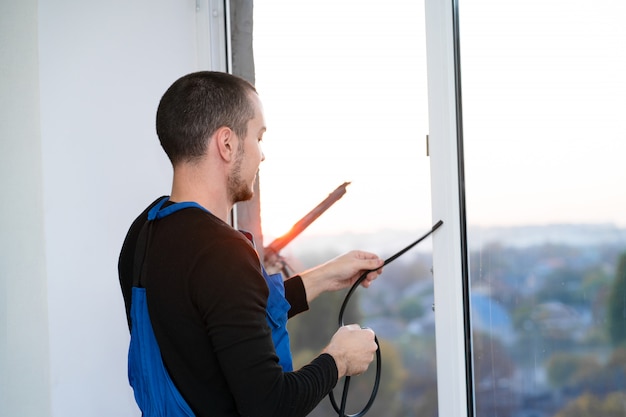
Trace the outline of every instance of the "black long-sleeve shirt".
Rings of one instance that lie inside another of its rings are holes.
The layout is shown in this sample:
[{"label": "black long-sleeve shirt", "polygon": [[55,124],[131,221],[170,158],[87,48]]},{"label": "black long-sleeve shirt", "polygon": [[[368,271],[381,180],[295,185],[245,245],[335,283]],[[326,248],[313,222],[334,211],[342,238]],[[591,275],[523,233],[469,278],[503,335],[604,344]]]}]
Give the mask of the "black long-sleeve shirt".
[{"label": "black long-sleeve shirt", "polygon": [[[334,358],[323,353],[301,369],[293,372],[284,372],[278,362],[265,312],[269,291],[262,274],[259,257],[247,238],[213,215],[197,208],[186,208],[154,222],[145,268],[145,287],[152,326],[159,345],[164,363],[174,383],[196,415],[200,417],[235,416],[263,417],[305,416],[321,401],[336,384],[338,373]],[[134,221],[123,244],[118,264],[121,287],[129,318],[136,241],[149,211],[156,201]],[[294,315],[308,308],[305,291],[300,277],[296,276],[285,282],[286,297],[292,306],[289,315]]]}]

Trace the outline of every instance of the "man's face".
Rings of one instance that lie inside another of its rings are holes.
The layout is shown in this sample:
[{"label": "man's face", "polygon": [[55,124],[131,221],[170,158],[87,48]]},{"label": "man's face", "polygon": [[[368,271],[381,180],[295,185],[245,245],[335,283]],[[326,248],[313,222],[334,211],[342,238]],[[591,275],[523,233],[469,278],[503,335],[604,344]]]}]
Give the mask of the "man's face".
[{"label": "man's face", "polygon": [[244,139],[238,138],[238,147],[236,157],[228,181],[229,194],[233,204],[242,201],[250,200],[254,194],[254,184],[258,171],[259,165],[265,158],[261,148],[261,140],[266,129],[263,111],[260,100],[256,94],[252,93],[250,95],[255,111],[255,117],[248,122],[247,136]]}]

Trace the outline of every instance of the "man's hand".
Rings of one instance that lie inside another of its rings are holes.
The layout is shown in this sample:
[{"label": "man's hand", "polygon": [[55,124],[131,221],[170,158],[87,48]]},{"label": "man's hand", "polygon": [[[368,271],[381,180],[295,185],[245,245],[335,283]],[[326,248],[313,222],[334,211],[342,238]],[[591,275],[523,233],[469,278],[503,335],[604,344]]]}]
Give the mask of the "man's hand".
[{"label": "man's hand", "polygon": [[380,275],[384,261],[375,254],[363,251],[354,250],[331,260],[314,268],[299,274],[305,287],[307,296],[307,301],[310,302],[323,292],[328,291],[334,291],[347,288],[353,285],[364,272],[371,271],[361,285],[366,288],[370,286],[372,281]]},{"label": "man's hand", "polygon": [[324,349],[322,353],[328,353],[334,358],[338,371],[338,377],[359,375],[365,372],[372,361],[377,348],[374,332],[370,329],[363,329],[358,325],[353,324],[342,326],[333,336],[328,346]]}]

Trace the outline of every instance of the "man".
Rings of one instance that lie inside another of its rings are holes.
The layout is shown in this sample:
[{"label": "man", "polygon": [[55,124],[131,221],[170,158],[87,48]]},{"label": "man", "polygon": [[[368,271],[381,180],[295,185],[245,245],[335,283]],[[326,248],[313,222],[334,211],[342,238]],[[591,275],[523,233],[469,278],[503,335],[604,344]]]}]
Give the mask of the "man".
[{"label": "man", "polygon": [[371,330],[352,325],[340,327],[321,354],[301,369],[292,372],[285,319],[308,309],[308,303],[322,292],[347,288],[365,271],[371,271],[363,284],[366,288],[380,272],[384,261],[369,252],[353,251],[283,282],[274,280],[266,274],[250,239],[229,225],[229,214],[234,204],[252,198],[256,173],[264,157],[260,144],[266,128],[261,102],[253,86],[241,79],[225,73],[199,72],[186,75],[175,82],[162,97],[157,113],[157,134],[174,170],[171,195],[156,200],[133,223],[123,245],[119,262],[120,280],[130,327],[129,375],[136,399],[144,415],[248,416],[305,416],[327,395],[341,377],[363,373],[373,359],[377,347]]}]

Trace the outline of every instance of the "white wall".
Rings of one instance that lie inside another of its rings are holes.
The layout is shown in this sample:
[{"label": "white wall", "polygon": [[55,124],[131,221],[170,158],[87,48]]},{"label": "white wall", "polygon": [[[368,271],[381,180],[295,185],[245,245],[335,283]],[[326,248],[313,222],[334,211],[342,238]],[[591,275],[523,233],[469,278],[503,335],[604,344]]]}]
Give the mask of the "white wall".
[{"label": "white wall", "polygon": [[2,198],[0,209],[0,417],[138,416],[126,377],[127,327],[117,275],[117,259],[123,238],[133,217],[157,196],[169,193],[170,166],[159,146],[154,130],[155,109],[163,92],[178,76],[196,70],[196,0],[21,0],[1,5],[0,18],[0,179]]}]

